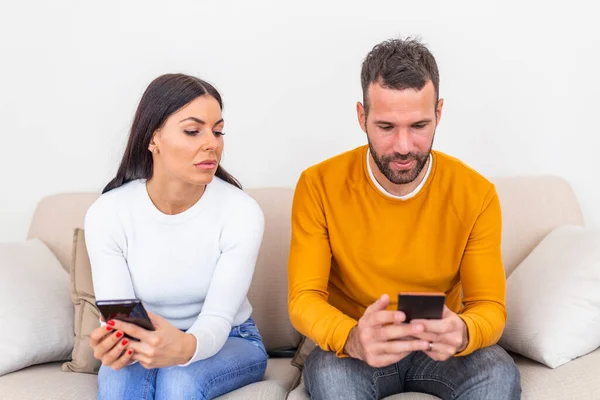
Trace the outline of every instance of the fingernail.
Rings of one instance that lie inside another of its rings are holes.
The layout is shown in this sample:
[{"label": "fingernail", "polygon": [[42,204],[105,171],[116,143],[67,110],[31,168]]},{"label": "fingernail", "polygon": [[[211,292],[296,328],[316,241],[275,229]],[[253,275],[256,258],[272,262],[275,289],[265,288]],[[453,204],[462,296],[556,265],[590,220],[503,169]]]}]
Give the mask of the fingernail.
[{"label": "fingernail", "polygon": [[114,320],[110,320],[106,323],[109,325],[112,326],[116,325],[115,324]]},{"label": "fingernail", "polygon": [[129,349],[127,353],[130,355],[134,354],[133,353],[133,350],[131,349]]},{"label": "fingernail", "polygon": [[120,338],[123,334],[121,332],[117,332],[116,335],[117,338]]},{"label": "fingernail", "polygon": [[110,326],[106,326],[107,331],[111,331],[112,329],[112,327]]},{"label": "fingernail", "polygon": [[126,340],[125,338],[121,343],[122,346],[125,346],[128,342],[127,338]]}]

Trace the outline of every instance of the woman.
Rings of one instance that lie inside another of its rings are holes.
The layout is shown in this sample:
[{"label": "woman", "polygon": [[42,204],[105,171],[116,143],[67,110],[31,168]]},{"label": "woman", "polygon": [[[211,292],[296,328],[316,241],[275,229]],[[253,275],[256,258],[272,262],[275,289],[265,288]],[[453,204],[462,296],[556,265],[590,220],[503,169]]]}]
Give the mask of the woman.
[{"label": "woman", "polygon": [[[156,331],[149,331],[121,321],[111,320],[90,334],[90,343],[96,357],[102,361],[98,378],[100,399],[211,399],[245,385],[261,380],[265,372],[267,355],[260,335],[251,317],[252,309],[247,296],[263,234],[264,219],[258,204],[241,190],[239,183],[220,166],[223,144],[222,100],[216,89],[206,82],[183,74],[168,74],[156,78],[146,90],[137,109],[124,155],[116,176],[104,189],[103,193],[86,213],[85,232],[97,300],[140,299],[148,311]],[[128,340],[126,335],[139,340]]]}]

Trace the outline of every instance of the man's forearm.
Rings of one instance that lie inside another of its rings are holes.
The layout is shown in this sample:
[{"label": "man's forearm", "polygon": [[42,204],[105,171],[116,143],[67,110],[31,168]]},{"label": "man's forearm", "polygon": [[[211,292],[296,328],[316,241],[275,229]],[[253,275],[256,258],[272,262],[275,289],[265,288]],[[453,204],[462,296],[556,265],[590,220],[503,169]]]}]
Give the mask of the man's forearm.
[{"label": "man's forearm", "polygon": [[336,308],[331,305],[317,293],[305,294],[297,296],[291,296],[289,304],[289,309],[290,319],[294,327],[301,333],[308,337],[324,349],[335,352],[341,357],[346,356],[344,348],[351,330],[357,323],[357,321],[346,315]]},{"label": "man's forearm", "polygon": [[466,335],[465,346],[457,355],[467,355],[478,349],[493,345],[499,340],[502,334],[506,318],[506,314],[505,310],[500,304],[488,303],[468,307],[459,314],[466,326]]},{"label": "man's forearm", "polygon": [[344,348],[344,353],[350,357],[353,358],[362,360],[362,358],[358,351],[360,347],[358,344],[358,339],[357,335],[358,331],[356,326],[351,329],[351,330],[346,341]]},{"label": "man's forearm", "polygon": [[462,329],[463,335],[463,340],[461,346],[457,349],[456,353],[459,353],[463,351],[468,346],[469,340],[469,336],[467,324],[461,319],[463,327]]}]

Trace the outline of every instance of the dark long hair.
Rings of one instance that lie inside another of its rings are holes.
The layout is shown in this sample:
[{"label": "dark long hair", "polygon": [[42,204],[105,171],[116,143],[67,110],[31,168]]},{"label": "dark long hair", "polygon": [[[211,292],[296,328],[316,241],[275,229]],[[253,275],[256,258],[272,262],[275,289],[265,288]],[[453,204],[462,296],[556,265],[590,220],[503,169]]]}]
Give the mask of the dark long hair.
[{"label": "dark long hair", "polygon": [[[154,132],[161,127],[169,116],[198,97],[206,95],[213,97],[223,110],[222,99],[218,91],[210,84],[198,78],[182,74],[167,74],[160,76],[150,83],[143,95],[137,108],[130,132],[126,148],[116,176],[107,184],[102,194],[119,187],[130,181],[141,179],[151,179],[153,172],[153,161],[151,153],[148,148]],[[215,173],[217,177],[241,189],[241,184],[220,165],[219,165]]]}]

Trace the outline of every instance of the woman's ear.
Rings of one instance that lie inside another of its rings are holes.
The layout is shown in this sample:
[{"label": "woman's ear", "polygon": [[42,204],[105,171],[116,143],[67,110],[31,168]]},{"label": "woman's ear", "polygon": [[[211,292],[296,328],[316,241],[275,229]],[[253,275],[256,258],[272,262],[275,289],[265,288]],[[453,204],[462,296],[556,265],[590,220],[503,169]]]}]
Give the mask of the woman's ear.
[{"label": "woman's ear", "polygon": [[159,130],[156,130],[153,134],[148,147],[148,150],[153,153],[157,153],[158,151],[157,137],[159,132]]}]

